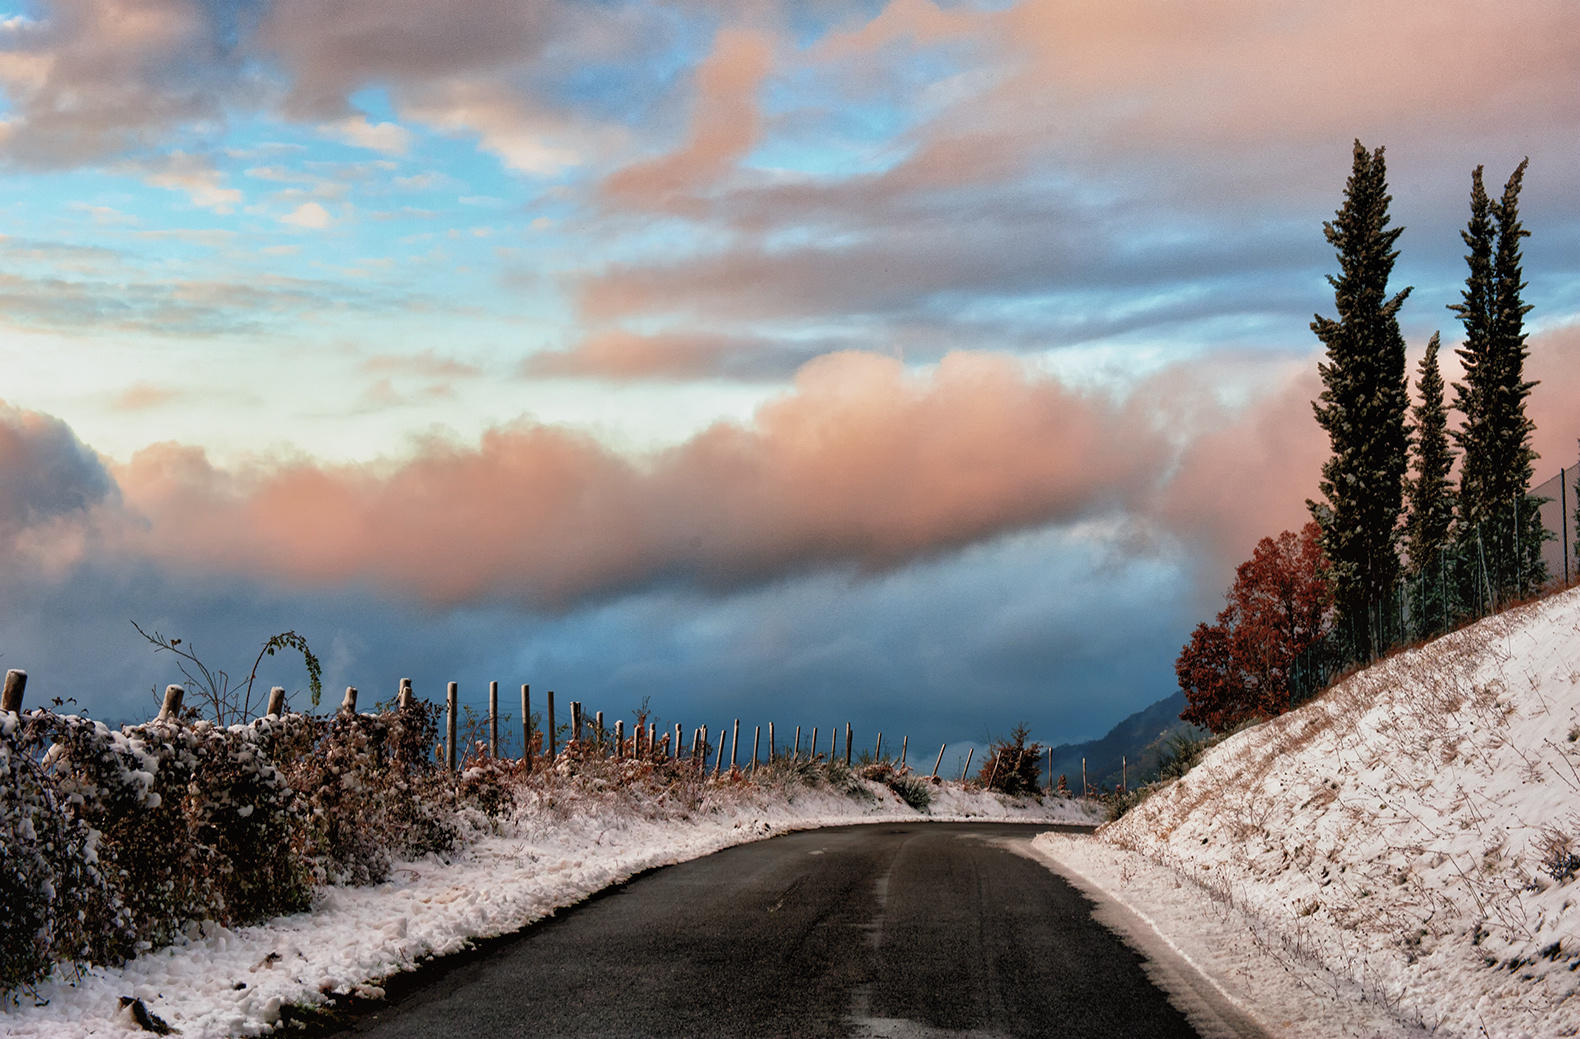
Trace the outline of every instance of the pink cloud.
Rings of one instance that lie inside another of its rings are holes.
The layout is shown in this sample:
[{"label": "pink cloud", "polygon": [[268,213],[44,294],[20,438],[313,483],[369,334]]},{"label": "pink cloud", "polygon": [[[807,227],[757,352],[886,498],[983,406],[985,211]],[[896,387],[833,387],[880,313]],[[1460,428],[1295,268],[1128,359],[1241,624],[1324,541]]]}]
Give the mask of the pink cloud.
[{"label": "pink cloud", "polygon": [[428,601],[455,602],[482,596],[558,604],[672,577],[713,586],[760,580],[829,564],[883,569],[1008,531],[1101,513],[1137,496],[1161,467],[1164,445],[1122,408],[1078,395],[1004,357],[951,355],[931,375],[909,375],[897,361],[871,355],[838,353],[805,366],[792,392],[763,408],[750,425],[718,424],[671,451],[638,460],[622,457],[590,439],[562,430],[527,425],[494,430],[473,449],[435,443],[400,465],[327,467],[300,462],[232,474],[214,468],[198,450],[169,445],[146,449],[115,472],[129,507],[148,521],[123,547],[173,565],[318,584],[362,581]]},{"label": "pink cloud", "polygon": [[755,94],[770,70],[773,53],[771,41],[759,32],[723,29],[716,36],[712,53],[696,70],[694,85],[694,110],[688,139],[674,152],[618,170],[604,181],[603,192],[625,204],[643,207],[662,207],[678,196],[700,193],[724,175],[756,144],[760,128]]}]

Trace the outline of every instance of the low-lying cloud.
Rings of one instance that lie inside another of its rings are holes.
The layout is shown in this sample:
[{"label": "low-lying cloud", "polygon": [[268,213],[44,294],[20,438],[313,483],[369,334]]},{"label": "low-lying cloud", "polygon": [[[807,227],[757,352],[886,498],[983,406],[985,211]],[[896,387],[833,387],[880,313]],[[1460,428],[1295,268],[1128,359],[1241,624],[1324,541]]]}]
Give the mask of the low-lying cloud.
[{"label": "low-lying cloud", "polygon": [[379,466],[323,466],[304,461],[234,473],[215,468],[200,449],[170,444],[145,449],[114,471],[129,508],[147,524],[125,532],[124,550],[179,568],[225,571],[311,584],[368,583],[439,604],[489,598],[551,607],[664,582],[732,588],[822,567],[890,568],[1012,530],[1069,521],[1125,506],[1140,496],[1162,466],[1164,443],[1120,406],[1076,394],[1004,357],[955,354],[925,375],[907,373],[899,361],[873,355],[837,354],[815,360],[799,373],[794,391],[765,406],[749,425],[717,424],[672,450],[635,460],[565,429],[525,424],[493,430],[474,448],[432,443],[407,461]]}]

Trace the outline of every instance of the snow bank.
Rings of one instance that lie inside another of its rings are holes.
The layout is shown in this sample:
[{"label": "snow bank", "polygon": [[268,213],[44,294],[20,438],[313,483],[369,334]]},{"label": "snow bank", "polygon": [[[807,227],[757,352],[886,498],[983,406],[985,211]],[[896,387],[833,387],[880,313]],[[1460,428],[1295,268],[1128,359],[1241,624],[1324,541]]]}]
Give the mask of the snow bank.
[{"label": "snow bank", "polygon": [[1039,836],[1039,849],[1150,919],[1153,926],[1283,1035],[1398,1034],[1411,1025],[1443,1035],[1531,1036],[1580,1034],[1580,645],[1580,590],[1572,590],[1397,655],[1346,680],[1309,705],[1223,741],[1190,773],[1087,841]]},{"label": "snow bank", "polygon": [[38,1001],[0,1012],[0,1031],[8,1036],[61,1038],[128,1034],[128,1017],[118,1013],[120,996],[135,997],[187,1038],[260,1034],[278,1022],[285,1004],[321,1002],[333,991],[377,995],[377,981],[432,956],[458,951],[471,939],[509,933],[641,871],[710,854],[723,848],[800,828],[909,819],[1093,823],[1099,815],[1089,804],[1055,798],[1040,804],[946,784],[934,788],[930,811],[919,814],[878,783],[865,783],[873,800],[858,800],[825,788],[721,783],[703,786],[699,804],[622,789],[598,789],[552,778],[522,788],[513,818],[472,840],[455,856],[399,863],[382,885],[321,889],[310,912],[234,930],[213,926],[193,928],[186,941],[139,957],[118,969],[93,969],[76,979],[61,971],[38,988]]}]

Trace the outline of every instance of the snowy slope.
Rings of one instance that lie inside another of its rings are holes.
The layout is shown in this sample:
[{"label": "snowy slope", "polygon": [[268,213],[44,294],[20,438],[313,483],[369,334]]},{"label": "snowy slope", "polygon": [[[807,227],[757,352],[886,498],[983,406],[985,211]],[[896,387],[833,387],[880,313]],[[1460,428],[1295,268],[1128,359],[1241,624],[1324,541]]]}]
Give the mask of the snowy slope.
[{"label": "snowy slope", "polygon": [[[1580,1034],[1580,681],[1580,590],[1572,590],[1390,658],[1342,682],[1312,704],[1224,740],[1189,774],[1086,842],[1046,836],[1037,842],[1049,856],[1072,867],[1094,886],[1132,904],[1168,939],[1218,975],[1226,989],[1284,1034],[1391,1034],[1413,1023],[1443,1035],[1556,1036]],[[1208,905],[1236,921],[1240,936],[1207,946],[1194,937]]]},{"label": "snowy slope", "polygon": [[312,911],[252,927],[195,929],[186,943],[146,954],[120,968],[92,970],[79,979],[62,970],[38,989],[41,1006],[23,996],[20,1007],[0,1009],[0,1035],[59,1039],[88,1036],[144,1035],[118,1009],[119,996],[137,997],[186,1039],[259,1034],[278,1022],[283,1004],[320,1003],[333,991],[377,995],[376,981],[432,956],[458,951],[471,938],[507,934],[641,871],[706,855],[732,845],[815,826],[911,819],[1095,823],[1097,811],[1085,802],[1052,798],[1041,804],[946,784],[933,788],[933,803],[924,817],[878,783],[866,783],[872,800],[857,800],[827,788],[723,782],[700,787],[697,802],[624,788],[609,788],[552,776],[519,792],[512,820],[477,835],[456,855],[397,864],[388,882],[370,887],[333,887],[320,891]]}]

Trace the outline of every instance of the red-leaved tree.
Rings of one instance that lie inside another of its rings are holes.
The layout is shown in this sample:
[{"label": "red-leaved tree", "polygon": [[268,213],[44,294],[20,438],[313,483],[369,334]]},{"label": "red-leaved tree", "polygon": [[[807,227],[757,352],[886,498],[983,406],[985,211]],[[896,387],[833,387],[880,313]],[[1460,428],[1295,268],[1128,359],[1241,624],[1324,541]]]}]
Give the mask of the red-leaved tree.
[{"label": "red-leaved tree", "polygon": [[1327,633],[1332,621],[1332,594],[1317,524],[1311,521],[1298,534],[1285,530],[1277,538],[1265,537],[1257,545],[1251,558],[1238,566],[1234,583],[1226,595],[1227,603],[1212,625],[1199,624],[1176,661],[1176,674],[1189,703],[1180,718],[1222,733],[1250,717],[1276,715],[1289,707],[1291,666],[1302,652]]}]

